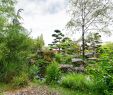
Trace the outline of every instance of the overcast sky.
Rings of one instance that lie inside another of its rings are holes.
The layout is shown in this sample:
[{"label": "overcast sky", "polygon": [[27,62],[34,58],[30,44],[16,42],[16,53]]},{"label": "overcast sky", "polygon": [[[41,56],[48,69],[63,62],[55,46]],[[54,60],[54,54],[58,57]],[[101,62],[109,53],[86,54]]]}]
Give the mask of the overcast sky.
[{"label": "overcast sky", "polygon": [[22,15],[23,20],[20,21],[24,24],[22,25],[29,30],[32,30],[31,37],[35,38],[41,34],[42,33],[44,37],[45,43],[47,44],[51,43],[52,39],[52,37],[51,36],[55,29],[60,29],[61,31],[64,30],[66,24],[68,20],[68,17],[66,11],[67,1],[69,0],[17,0],[18,2],[16,6],[16,10],[17,9],[21,8],[25,10],[21,13],[21,17]]},{"label": "overcast sky", "polygon": [[[29,31],[32,30],[32,33],[30,35],[31,37],[36,38],[38,36],[42,33],[43,34],[46,45],[52,42],[52,40],[53,40],[51,36],[53,33],[55,29],[59,29],[65,33],[65,31],[63,31],[65,28],[65,26],[68,20],[69,20],[68,15],[66,11],[68,0],[16,0],[19,2],[16,5],[16,9],[17,9],[21,8],[25,10],[21,13],[21,15],[23,19],[23,20],[20,21],[22,22],[24,27],[28,29]],[[113,37],[110,37],[106,36],[108,37],[103,37],[104,42],[107,41],[112,41],[113,39]]]}]

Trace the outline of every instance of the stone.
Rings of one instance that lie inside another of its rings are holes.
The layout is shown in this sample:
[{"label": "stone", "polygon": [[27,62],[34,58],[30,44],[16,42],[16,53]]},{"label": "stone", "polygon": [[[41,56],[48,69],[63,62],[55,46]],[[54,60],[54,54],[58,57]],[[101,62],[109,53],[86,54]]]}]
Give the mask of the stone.
[{"label": "stone", "polygon": [[70,72],[72,70],[73,66],[73,65],[64,64],[60,64],[60,70],[65,73],[68,72]]},{"label": "stone", "polygon": [[84,72],[84,67],[85,66],[81,65],[78,67],[73,67],[73,65],[63,64],[60,65],[60,69],[63,73],[74,72],[78,72],[76,73]]},{"label": "stone", "polygon": [[92,52],[91,53],[87,53],[85,54],[85,58],[89,58],[94,57],[94,54],[96,53]]},{"label": "stone", "polygon": [[85,63],[82,59],[78,58],[73,58],[72,61],[73,66],[78,67],[79,67],[83,65],[84,67]]},{"label": "stone", "polygon": [[93,61],[98,61],[98,58],[92,57],[94,58],[88,58],[88,60]]}]

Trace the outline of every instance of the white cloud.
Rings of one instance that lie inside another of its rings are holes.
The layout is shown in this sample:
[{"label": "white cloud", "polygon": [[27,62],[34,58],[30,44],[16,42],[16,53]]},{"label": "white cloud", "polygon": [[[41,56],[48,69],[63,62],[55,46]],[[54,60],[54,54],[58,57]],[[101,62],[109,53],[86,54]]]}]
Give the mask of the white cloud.
[{"label": "white cloud", "polygon": [[23,22],[23,26],[27,28],[28,30],[32,29],[32,31],[31,35],[34,39],[35,38],[41,34],[42,33],[44,37],[46,45],[50,43],[51,43],[52,39],[52,37],[51,36],[55,29],[60,29],[60,30],[64,29],[65,25],[67,22],[68,18],[65,10],[66,6],[65,0],[18,0],[17,7],[16,7],[17,9],[22,8],[24,9],[23,13],[21,14],[24,20],[21,22]]}]

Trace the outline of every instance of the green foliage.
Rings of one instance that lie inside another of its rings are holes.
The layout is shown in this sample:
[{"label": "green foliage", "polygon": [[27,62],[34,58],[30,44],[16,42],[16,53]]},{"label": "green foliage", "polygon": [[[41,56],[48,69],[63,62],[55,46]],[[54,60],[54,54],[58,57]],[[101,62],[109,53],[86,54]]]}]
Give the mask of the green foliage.
[{"label": "green foliage", "polygon": [[43,54],[44,60],[48,61],[49,62],[53,61],[53,59],[55,55],[53,51],[47,50],[45,51],[44,49]]},{"label": "green foliage", "polygon": [[57,85],[52,85],[52,87],[50,86],[52,88],[50,88],[53,92],[54,90],[58,92],[59,92],[60,95],[99,95],[97,93],[89,91],[83,91],[79,90],[75,89],[77,90],[74,89],[74,90],[66,88],[60,86],[60,87]]},{"label": "green foliage", "polygon": [[59,30],[55,30],[54,32],[56,33],[52,34],[52,37],[54,37],[54,42],[53,40],[52,44],[49,44],[51,49],[58,49],[60,53],[61,48],[61,44],[60,44],[64,36],[64,34]]},{"label": "green foliage", "polygon": [[37,74],[39,70],[39,67],[36,65],[34,64],[30,66],[28,70],[30,71],[28,71],[29,73],[29,79],[33,80]]},{"label": "green foliage", "polygon": [[[0,45],[1,50],[0,51],[0,72],[1,76],[0,77],[0,81],[2,81],[2,79],[5,83],[5,79],[6,81],[9,77],[10,76],[18,75],[21,70],[26,69],[23,67],[27,65],[26,59],[29,53],[30,48],[30,44],[28,43],[29,39],[24,32],[24,31],[25,30],[21,31],[21,27],[11,26],[10,27],[8,31],[8,33],[5,37],[5,42],[1,42]],[[9,82],[11,81],[9,78]],[[4,45],[4,49],[3,47]],[[12,65],[12,69],[11,67]],[[15,71],[15,75],[14,73]],[[21,33],[22,32],[24,33]]]},{"label": "green foliage", "polygon": [[60,64],[71,64],[72,63],[71,59],[73,58],[72,55],[65,55],[60,53],[56,53],[58,54],[55,54],[55,61],[59,63]]},{"label": "green foliage", "polygon": [[[89,33],[86,37],[85,41],[86,47],[85,45],[86,50],[90,51],[91,53],[91,51],[97,53],[97,52],[101,46],[101,42],[102,44],[101,39],[101,35],[98,33]],[[94,56],[96,57],[96,53]]]},{"label": "green foliage", "polygon": [[72,62],[72,58],[74,58],[70,55],[64,55],[62,58],[62,64],[71,64]]},{"label": "green foliage", "polygon": [[96,91],[102,95],[112,95],[109,93],[112,93],[113,85],[113,80],[112,82],[113,78],[113,74],[112,76],[113,72],[113,68],[112,63],[104,61],[102,61],[98,63],[87,67],[87,73],[93,76],[94,77],[95,87],[95,91]]},{"label": "green foliage", "polygon": [[46,78],[46,82],[49,84],[53,83],[57,83],[60,78],[61,73],[59,67],[58,63],[56,62],[52,62],[47,68],[46,75],[47,73]]},{"label": "green foliage", "polygon": [[99,62],[96,63],[92,65],[88,65],[86,69],[87,71],[85,72],[93,76],[94,77],[95,85],[95,92],[96,90],[99,94],[100,92],[100,95],[112,95],[113,91],[112,93],[113,87],[113,80],[112,82],[113,78],[113,74],[112,76],[113,72],[113,64],[112,66],[113,58],[112,54],[113,50],[113,43],[109,42],[110,43],[105,43],[107,44],[102,45],[99,51],[100,55],[100,59]]},{"label": "green foliage", "polygon": [[47,61],[43,59],[38,59],[36,65],[37,63],[37,65],[39,68],[38,72],[38,76],[41,78],[44,78],[46,74],[46,69],[50,62]]},{"label": "green foliage", "polygon": [[55,61],[59,63],[63,63],[62,62],[63,55],[59,53],[55,54]]},{"label": "green foliage", "polygon": [[108,60],[106,61],[110,60],[113,60],[113,43],[112,42],[108,42],[110,43],[107,43],[101,46],[100,51],[99,51],[101,55],[100,56],[101,59],[104,60]]},{"label": "green foliage", "polygon": [[42,34],[38,37],[37,38],[35,41],[35,49],[38,50],[42,50],[43,47],[45,43],[44,42],[43,35]]},{"label": "green foliage", "polygon": [[18,76],[14,77],[12,81],[12,85],[14,88],[23,87],[28,85],[28,80],[29,82],[27,73],[23,72]]},{"label": "green foliage", "polygon": [[61,83],[61,85],[67,88],[69,88],[77,90],[85,90],[83,91],[88,90],[92,90],[94,85],[94,83],[93,79],[89,76],[81,74],[69,73],[71,74],[68,74],[62,78]]},{"label": "green foliage", "polygon": [[18,76],[23,70],[27,71],[25,70],[29,67],[27,65],[27,61],[26,59],[30,52],[29,52],[31,48],[30,44],[30,40],[28,36],[27,30],[23,27],[22,28],[21,24],[16,24],[12,23],[12,21],[15,17],[16,20],[18,18],[15,12],[14,8],[14,4],[13,0],[2,0],[0,3],[0,13],[1,13],[0,17],[0,21],[3,21],[0,24],[1,25],[0,30],[0,81],[5,82],[7,83],[12,81],[13,77]]},{"label": "green foliage", "polygon": [[79,50],[80,48],[78,44],[70,39],[71,38],[65,37],[62,41],[61,43],[62,51],[64,54],[70,54],[71,55],[76,53],[77,55],[79,52]]}]

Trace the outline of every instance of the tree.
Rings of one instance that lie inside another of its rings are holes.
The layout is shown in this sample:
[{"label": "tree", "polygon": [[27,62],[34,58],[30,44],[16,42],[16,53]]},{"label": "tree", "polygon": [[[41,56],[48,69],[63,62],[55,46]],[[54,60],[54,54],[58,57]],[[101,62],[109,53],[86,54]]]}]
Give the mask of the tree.
[{"label": "tree", "polygon": [[40,37],[39,35],[35,41],[35,46],[36,50],[40,50],[41,51],[45,43],[44,42],[43,35],[41,33]]},{"label": "tree", "polygon": [[53,48],[58,48],[60,53],[61,48],[61,44],[60,44],[64,36],[64,34],[59,30],[55,30],[54,32],[56,33],[52,34],[52,37],[54,37],[54,42],[53,40],[52,44],[48,44]]},{"label": "tree", "polygon": [[[99,49],[100,48],[102,43],[101,39],[101,35],[98,33],[90,33],[86,36],[85,40],[86,50],[91,51],[95,52],[93,53],[96,54]],[[96,56],[96,55],[95,54],[95,56]]]},{"label": "tree", "polygon": [[75,53],[78,54],[79,52],[79,45],[75,42],[70,39],[71,38],[66,37],[64,38],[63,38],[61,43],[62,49],[63,52],[64,50],[64,53],[68,54],[72,54],[71,55]]},{"label": "tree", "polygon": [[14,0],[0,0],[0,81],[5,82],[11,82],[14,77],[19,75],[23,72],[21,71],[26,71],[27,69],[28,64],[27,63],[26,58],[28,57],[30,48],[30,44],[29,42],[30,38],[28,37],[28,33],[26,32],[28,32],[21,24],[21,23],[19,24],[13,23],[13,19],[16,18],[17,18],[17,14],[15,13],[14,2],[15,4]]},{"label": "tree", "polygon": [[70,2],[69,6],[70,10],[69,11],[71,15],[71,19],[67,24],[68,28],[69,28],[73,29],[71,30],[76,32],[79,31],[77,32],[82,32],[82,52],[83,58],[84,60],[85,50],[85,40],[84,38],[86,33],[91,32],[106,32],[108,33],[109,31],[108,26],[111,24],[112,20],[112,16],[111,14],[113,10],[111,9],[113,9],[112,4],[113,4],[112,0],[70,0]]}]

